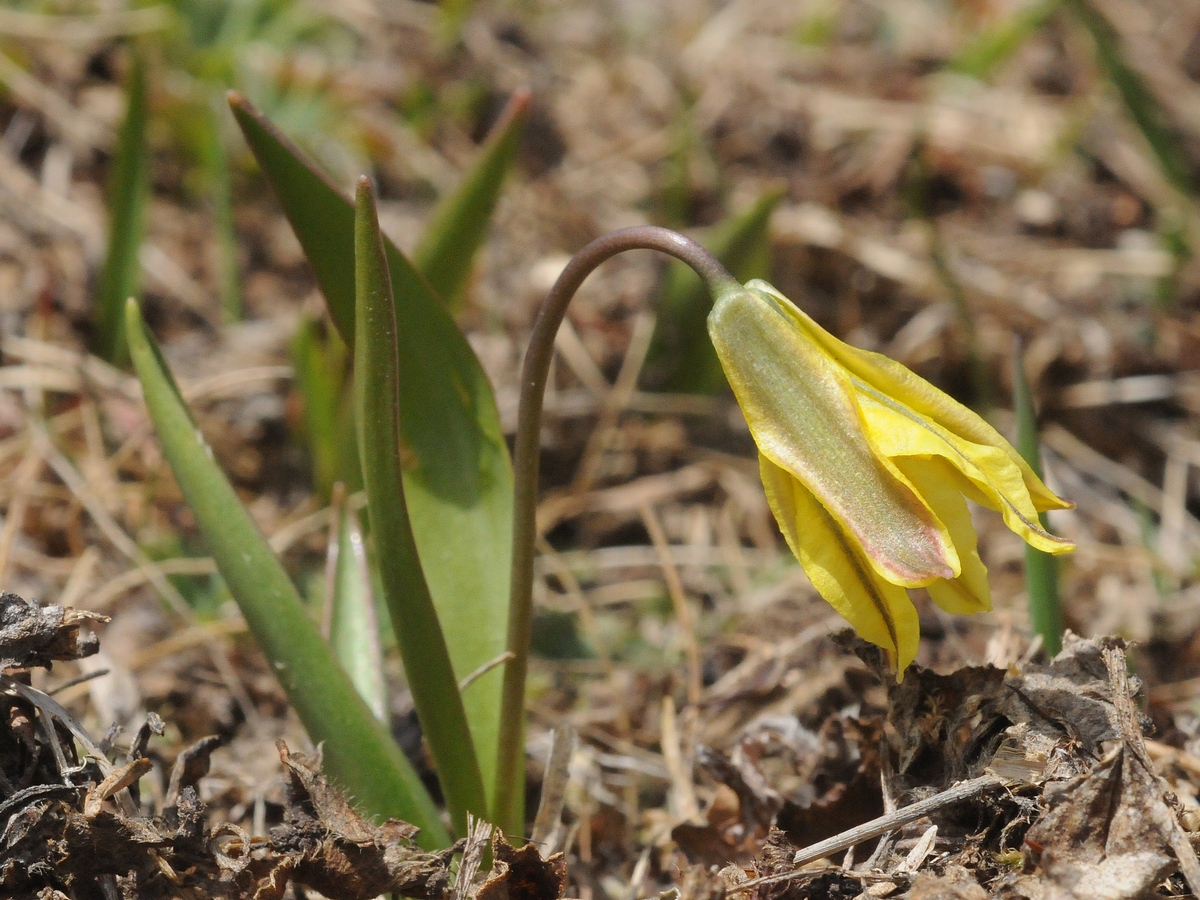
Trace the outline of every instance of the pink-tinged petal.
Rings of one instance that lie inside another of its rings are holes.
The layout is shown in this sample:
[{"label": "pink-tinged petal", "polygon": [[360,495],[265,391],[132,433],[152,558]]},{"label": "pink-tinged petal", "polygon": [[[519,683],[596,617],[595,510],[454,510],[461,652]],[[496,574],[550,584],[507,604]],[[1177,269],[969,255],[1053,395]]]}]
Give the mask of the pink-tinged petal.
[{"label": "pink-tinged petal", "polygon": [[920,416],[932,421],[947,431],[974,444],[993,447],[1001,451],[1018,470],[1036,511],[1072,508],[1074,504],[1059,497],[1049,490],[1005,438],[981,417],[899,363],[883,355],[854,347],[833,337],[768,283],[756,280],[749,283],[747,288],[776,299],[810,341],[819,346],[852,376],[886,396],[902,402]]},{"label": "pink-tinged petal", "polygon": [[992,606],[986,568],[978,555],[976,534],[967,504],[959,488],[957,475],[944,460],[912,457],[898,461],[899,466],[934,510],[953,536],[962,568],[961,574],[957,578],[932,582],[926,588],[934,602],[942,609],[951,614],[972,614],[989,610]]},{"label": "pink-tinged petal", "polygon": [[950,535],[937,517],[889,461],[876,454],[863,430],[861,415],[847,376],[792,320],[768,295],[739,289],[719,297],[709,318],[709,329],[719,357],[761,453],[805,487],[836,522],[848,540],[855,542],[878,575],[898,586],[922,586],[937,578],[955,578],[960,565]]},{"label": "pink-tinged petal", "polygon": [[916,654],[919,641],[919,620],[915,609],[905,590],[879,577],[868,563],[854,541],[808,489],[787,471],[760,454],[760,472],[768,501],[786,539],[817,591],[866,640],[884,649],[896,670],[898,682]]}]

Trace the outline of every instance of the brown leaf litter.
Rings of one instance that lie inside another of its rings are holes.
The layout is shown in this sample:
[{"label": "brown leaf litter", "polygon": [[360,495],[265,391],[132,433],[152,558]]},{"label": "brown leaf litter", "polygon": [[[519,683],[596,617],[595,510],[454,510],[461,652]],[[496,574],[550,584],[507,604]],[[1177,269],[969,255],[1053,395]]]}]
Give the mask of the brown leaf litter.
[{"label": "brown leaf litter", "polygon": [[76,898],[253,898],[257,900],[284,898],[290,883],[309,885],[331,899],[367,900],[392,891],[414,898],[439,898],[447,891],[452,851],[431,855],[414,847],[414,826],[392,819],[377,826],[364,820],[319,771],[319,762],[288,751],[281,741],[278,749],[288,777],[283,823],[265,837],[253,837],[235,823],[211,822],[197,787],[220,740],[204,738],[177,757],[160,809],[153,811],[140,795],[139,783],[154,767],[146,752],[151,732],[162,734],[164,723],[153,713],[124,755],[117,752],[109,739],[97,742],[52,696],[31,686],[29,668],[93,654],[99,647],[94,635],[80,635],[80,626],[100,617],[57,606],[41,608],[10,593],[0,597],[0,657],[5,661],[0,686],[7,712],[0,736],[0,888],[7,896],[28,897],[46,894]]},{"label": "brown leaf litter", "polygon": [[[860,763],[882,784],[884,814],[840,834],[821,839],[820,820],[858,815],[861,822],[868,807],[849,789],[854,777],[844,778],[842,794],[832,790],[789,818],[781,815],[748,871],[736,863],[721,870],[727,893],[769,900],[834,897],[946,898],[1016,900],[1119,900],[1197,892],[1200,875],[1191,835],[1180,822],[1181,803],[1153,764],[1142,733],[1149,726],[1133,705],[1138,683],[1127,675],[1123,643],[1116,639],[1085,640],[1070,635],[1063,653],[1047,665],[1029,665],[1015,675],[993,667],[965,667],[944,676],[917,666],[890,692],[880,758]],[[736,766],[707,767],[741,799],[750,780]],[[736,819],[745,830],[756,827],[759,808],[772,794],[758,795]],[[730,817],[710,821],[709,832],[719,832]],[[867,860],[855,864],[857,849],[870,850]],[[680,842],[696,854],[694,836]],[[795,847],[799,837],[813,840],[813,846]],[[864,657],[876,658],[875,648],[861,647]],[[839,866],[829,862],[845,850]]]},{"label": "brown leaf litter", "polygon": [[[680,868],[678,890],[690,897],[736,896],[764,900],[840,897],[921,900],[1124,900],[1197,891],[1200,867],[1179,798],[1158,770],[1144,732],[1151,726],[1133,704],[1140,683],[1128,675],[1123,643],[1117,639],[1085,640],[1071,635],[1055,660],[1010,672],[989,666],[965,667],[944,675],[918,666],[889,690],[885,708],[834,713],[814,732],[771,726],[754,729],[730,752],[698,747],[697,764],[719,788],[702,819],[677,825],[670,836],[697,866]],[[114,748],[115,732],[98,742],[51,696],[31,685],[30,668],[94,654],[99,642],[80,627],[98,617],[0,596],[0,652],[7,663],[0,678],[7,711],[0,738],[0,887],[11,896],[243,898],[283,900],[293,883],[332,899],[365,900],[390,892],[432,900],[561,900],[569,882],[564,854],[544,856],[535,842],[516,849],[497,836],[491,872],[475,878],[490,831],[483,823],[447,852],[429,854],[413,846],[414,827],[397,820],[370,824],[320,772],[318,761],[277,745],[288,783],[281,824],[256,837],[234,822],[215,821],[198,792],[220,738],[205,738],[178,755],[157,808],[140,790],[155,767],[147,748],[165,724],[152,713],[123,754]],[[876,648],[847,640],[879,675],[887,675]],[[464,852],[463,874],[452,884],[451,860]]]}]

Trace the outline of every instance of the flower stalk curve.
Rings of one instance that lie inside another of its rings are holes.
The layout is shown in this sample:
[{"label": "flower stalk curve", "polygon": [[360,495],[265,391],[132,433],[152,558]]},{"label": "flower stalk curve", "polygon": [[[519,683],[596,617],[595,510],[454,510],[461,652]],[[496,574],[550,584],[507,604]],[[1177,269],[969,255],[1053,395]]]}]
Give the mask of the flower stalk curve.
[{"label": "flower stalk curve", "polygon": [[524,814],[524,730],[525,690],[533,613],[532,596],[541,421],[545,389],[556,335],[571,299],[588,275],[604,261],[627,250],[642,249],[658,250],[683,261],[698,273],[713,296],[740,287],[723,265],[698,243],[674,231],[656,226],[635,226],[614,231],[589,243],[570,260],[549,292],[534,321],[521,372],[521,388],[513,456],[514,490],[512,563],[507,648],[513,657],[504,665],[495,799],[491,810],[496,825],[510,837],[522,835]]}]

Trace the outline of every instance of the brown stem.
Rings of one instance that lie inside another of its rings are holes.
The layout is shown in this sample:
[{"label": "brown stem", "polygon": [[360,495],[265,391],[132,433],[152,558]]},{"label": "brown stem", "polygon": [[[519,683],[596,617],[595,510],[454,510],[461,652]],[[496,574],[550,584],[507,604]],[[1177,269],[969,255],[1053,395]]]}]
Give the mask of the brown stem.
[{"label": "brown stem", "polygon": [[571,259],[548,294],[535,320],[523,365],[514,455],[514,503],[511,581],[507,647],[512,656],[504,671],[495,797],[492,812],[495,823],[510,837],[524,835],[524,739],[525,691],[533,612],[532,592],[541,422],[545,389],[556,335],[569,303],[584,280],[599,265],[616,254],[633,249],[657,249],[686,263],[699,274],[714,297],[737,283],[721,263],[698,243],[676,232],[656,226],[637,226],[614,231],[591,242]]}]

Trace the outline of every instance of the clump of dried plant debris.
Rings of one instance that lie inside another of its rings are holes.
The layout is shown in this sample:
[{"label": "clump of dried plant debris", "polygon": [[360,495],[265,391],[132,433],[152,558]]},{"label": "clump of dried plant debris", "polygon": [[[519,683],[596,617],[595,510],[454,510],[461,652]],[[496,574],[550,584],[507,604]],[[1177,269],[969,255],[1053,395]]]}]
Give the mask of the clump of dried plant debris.
[{"label": "clump of dried plant debris", "polygon": [[[1116,639],[1087,640],[1069,635],[1064,651],[1051,662],[1006,670],[991,666],[962,667],[945,675],[917,666],[877,704],[868,678],[848,677],[840,690],[861,688],[856,701],[827,716],[815,731],[781,717],[756,719],[727,752],[701,745],[696,752],[697,767],[719,786],[706,808],[670,829],[679,895],[691,898],[743,897],[749,900],[802,900],[831,897],[924,900],[1134,900],[1142,897],[1195,895],[1200,867],[1186,824],[1196,819],[1196,792],[1186,754],[1144,737],[1151,725],[1134,706],[1139,683],[1128,675],[1123,643]],[[51,695],[31,686],[30,669],[95,653],[99,642],[80,628],[103,617],[57,606],[43,608],[7,593],[0,595],[0,685],[7,713],[0,734],[0,889],[12,896],[88,898],[279,898],[296,895],[294,884],[330,898],[371,898],[390,892],[433,900],[560,900],[569,884],[566,858],[531,843],[518,850],[497,839],[491,872],[477,878],[491,829],[479,822],[467,838],[442,853],[424,853],[413,844],[414,827],[394,819],[378,825],[365,821],[319,771],[319,762],[277,745],[288,783],[281,823],[261,837],[211,815],[197,789],[222,738],[203,738],[178,755],[156,810],[138,788],[153,767],[146,748],[165,723],[152,713],[123,754],[115,749],[116,732],[97,742]],[[888,677],[875,649],[854,644],[870,669]],[[463,858],[453,879],[450,863],[460,853]]]},{"label": "clump of dried plant debris", "polygon": [[416,829],[394,819],[377,826],[362,819],[342,795],[320,774],[317,763],[278,746],[288,779],[283,822],[265,837],[252,836],[235,823],[212,822],[196,788],[220,739],[203,738],[177,757],[160,809],[150,810],[137,785],[153,766],[146,750],[153,733],[163,733],[163,721],[152,713],[124,754],[114,750],[114,735],[98,742],[50,695],[30,685],[29,668],[88,656],[99,648],[95,636],[81,633],[81,626],[104,617],[59,606],[40,607],[11,593],[0,594],[0,695],[5,713],[0,743],[0,893],[13,897],[128,898],[283,898],[291,882],[313,887],[329,898],[372,898],[391,891],[415,898],[438,898],[447,892],[453,850],[438,854],[422,853],[412,842]]},{"label": "clump of dried plant debris", "polygon": [[[789,736],[775,724],[744,735],[733,755],[701,753],[701,766],[727,790],[726,803],[713,802],[706,826],[677,826],[674,836],[694,860],[712,863],[735,860],[757,846],[752,862],[726,865],[715,889],[727,895],[766,900],[837,897],[884,897],[914,900],[1037,900],[1194,895],[1200,884],[1200,870],[1180,796],[1195,804],[1191,783],[1169,783],[1171,750],[1142,734],[1150,726],[1133,704],[1138,682],[1128,676],[1123,644],[1117,639],[1087,640],[1069,636],[1065,650],[1048,665],[1027,665],[1014,674],[992,666],[961,668],[945,676],[917,666],[889,692],[886,709],[857,716],[831,715],[817,737],[802,727]],[[788,787],[766,776],[788,755],[793,761],[782,769],[808,773]],[[859,648],[869,661],[875,648]]]}]

